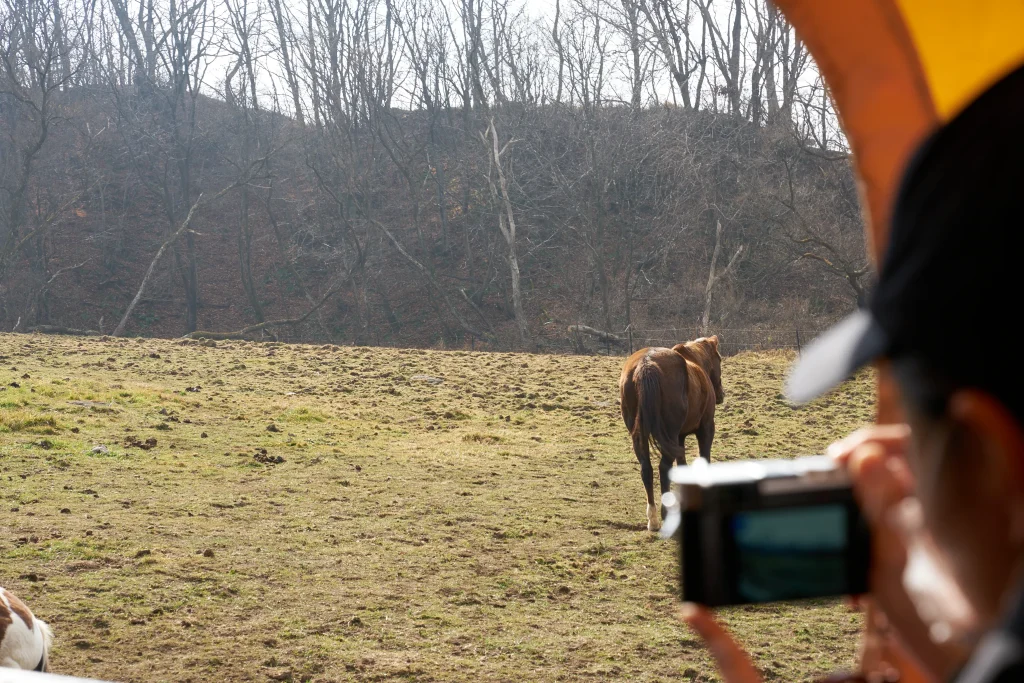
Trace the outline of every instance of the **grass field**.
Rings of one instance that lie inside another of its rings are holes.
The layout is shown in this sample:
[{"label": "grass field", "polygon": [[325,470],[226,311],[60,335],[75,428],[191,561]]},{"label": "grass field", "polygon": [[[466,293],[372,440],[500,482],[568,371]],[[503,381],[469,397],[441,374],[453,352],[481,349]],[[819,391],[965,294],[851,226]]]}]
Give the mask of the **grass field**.
[{"label": "grass field", "polygon": [[[57,672],[126,681],[631,681],[718,680],[700,643],[673,618],[677,570],[673,546],[645,532],[644,499],[636,463],[617,409],[618,358],[278,345],[0,335],[0,583],[18,593],[57,633],[52,665]],[[866,375],[809,408],[792,410],[779,394],[790,354],[764,352],[724,360],[725,405],[720,408],[713,460],[812,453],[872,417],[873,391]],[[722,615],[751,651],[768,680],[799,681],[852,664],[861,619],[836,601],[731,609]]]}]

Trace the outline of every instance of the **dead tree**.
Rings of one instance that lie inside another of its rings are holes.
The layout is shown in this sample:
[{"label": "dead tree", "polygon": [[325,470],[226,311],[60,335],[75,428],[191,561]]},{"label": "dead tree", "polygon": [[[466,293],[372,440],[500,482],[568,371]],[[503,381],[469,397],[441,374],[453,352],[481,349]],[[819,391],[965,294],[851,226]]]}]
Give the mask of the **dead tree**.
[{"label": "dead tree", "polygon": [[277,33],[279,50],[286,80],[292,99],[295,117],[300,126],[305,126],[305,120],[301,98],[299,78],[290,47],[294,40],[294,33],[290,16],[282,5],[281,0],[270,0],[270,8]]},{"label": "dead tree", "polygon": [[[246,0],[229,0],[224,3],[232,33],[230,47],[234,54],[234,62],[225,79],[225,99],[232,110],[237,142],[237,161],[232,162],[242,173],[247,172],[261,145],[261,115],[257,93],[257,67],[253,55],[254,45],[259,39],[258,11],[252,17]],[[265,317],[253,277],[252,264],[251,190],[247,182],[240,185],[237,244],[240,279],[248,301],[257,322],[263,322]],[[239,80],[236,89],[233,82],[236,74]]]},{"label": "dead tree", "polygon": [[713,290],[720,281],[731,272],[744,250],[744,246],[740,246],[729,261],[725,268],[720,271],[716,272],[717,263],[721,248],[722,225],[720,221],[716,221],[716,231],[715,244],[709,271],[709,276],[704,292],[704,306],[701,321],[701,334],[705,336],[709,334],[712,298]]},{"label": "dead tree", "polygon": [[493,202],[500,206],[498,213],[498,227],[508,247],[508,261],[511,279],[513,311],[519,334],[521,344],[525,347],[530,337],[529,328],[523,308],[520,281],[520,272],[516,244],[516,232],[517,228],[511,200],[509,195],[507,178],[502,165],[502,156],[515,142],[514,138],[501,147],[492,116],[486,134],[481,133],[481,140],[490,147],[488,181]]},{"label": "dead tree", "polygon": [[161,245],[154,256],[137,291],[112,335],[116,337],[122,335],[135,308],[141,299],[157,265],[168,248],[172,247],[177,240],[191,231],[191,225],[198,209],[216,201],[238,187],[249,182],[255,168],[265,163],[267,157],[263,157],[252,164],[236,181],[225,187],[205,201],[201,193],[190,208],[181,224]]},{"label": "dead tree", "polygon": [[[629,18],[631,12],[642,14],[652,34],[662,59],[669,69],[685,109],[700,108],[700,92],[707,60],[703,50],[698,52],[695,41],[691,40],[690,29],[693,18],[692,3],[701,0],[687,0],[681,11],[679,4],[668,0],[621,0]],[[699,74],[697,87],[692,95],[690,82],[695,73]],[[632,34],[632,20],[629,29]]]}]

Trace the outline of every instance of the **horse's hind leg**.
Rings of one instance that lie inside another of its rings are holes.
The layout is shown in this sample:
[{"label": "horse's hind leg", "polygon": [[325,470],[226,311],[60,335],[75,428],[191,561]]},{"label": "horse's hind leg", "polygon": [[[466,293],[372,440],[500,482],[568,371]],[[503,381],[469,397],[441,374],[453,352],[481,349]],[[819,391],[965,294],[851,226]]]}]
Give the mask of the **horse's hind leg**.
[{"label": "horse's hind leg", "polygon": [[646,440],[634,436],[633,443],[634,451],[641,467],[641,476],[647,498],[647,509],[648,531],[656,531],[660,529],[660,520],[657,513],[658,509],[654,499],[653,467],[650,458],[650,447]]},{"label": "horse's hind leg", "polygon": [[[662,495],[670,490],[669,472],[673,465],[673,460],[677,461],[683,457],[679,454],[676,454],[675,459],[671,453],[666,453],[661,456],[659,467],[660,481]],[[663,504],[661,512],[661,518],[664,519],[667,515],[667,509]]]},{"label": "horse's hind leg", "polygon": [[679,466],[686,466],[685,449],[685,435],[680,435],[678,441],[678,450],[675,457],[675,464]]},{"label": "horse's hind leg", "polygon": [[696,433],[700,457],[704,459],[707,463],[710,463],[711,449],[715,433],[715,425],[713,419],[707,419],[701,424]]}]

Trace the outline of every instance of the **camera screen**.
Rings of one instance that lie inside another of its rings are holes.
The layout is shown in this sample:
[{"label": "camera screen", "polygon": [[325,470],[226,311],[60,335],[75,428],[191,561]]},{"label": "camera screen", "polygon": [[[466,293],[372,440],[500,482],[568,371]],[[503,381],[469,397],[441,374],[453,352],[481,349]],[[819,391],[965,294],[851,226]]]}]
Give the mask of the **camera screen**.
[{"label": "camera screen", "polygon": [[838,595],[848,592],[847,559],[849,508],[842,504],[812,506],[761,510],[738,513],[732,516],[731,525],[737,560],[736,588],[742,598],[751,602],[763,602],[824,595]]}]

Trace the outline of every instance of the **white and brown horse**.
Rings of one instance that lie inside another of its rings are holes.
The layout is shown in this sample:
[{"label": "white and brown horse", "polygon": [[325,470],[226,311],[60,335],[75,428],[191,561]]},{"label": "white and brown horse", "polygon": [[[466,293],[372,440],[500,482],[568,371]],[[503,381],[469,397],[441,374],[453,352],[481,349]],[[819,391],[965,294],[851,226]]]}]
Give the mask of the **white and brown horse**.
[{"label": "white and brown horse", "polygon": [[39,671],[44,672],[48,670],[48,655],[52,642],[52,634],[48,624],[34,616],[27,606],[12,593],[0,586],[0,667]]},{"label": "white and brown horse", "polygon": [[700,457],[710,462],[711,447],[715,432],[715,409],[724,399],[721,378],[721,360],[717,335],[680,344],[672,348],[647,348],[639,350],[627,359],[620,376],[619,386],[622,417],[632,438],[633,450],[641,466],[641,475],[647,496],[648,530],[660,530],[661,520],[653,488],[653,470],[650,457],[650,442],[654,443],[661,455],[659,470],[662,494],[669,489],[668,472],[674,464],[685,465],[684,438],[691,434],[696,435]]}]

